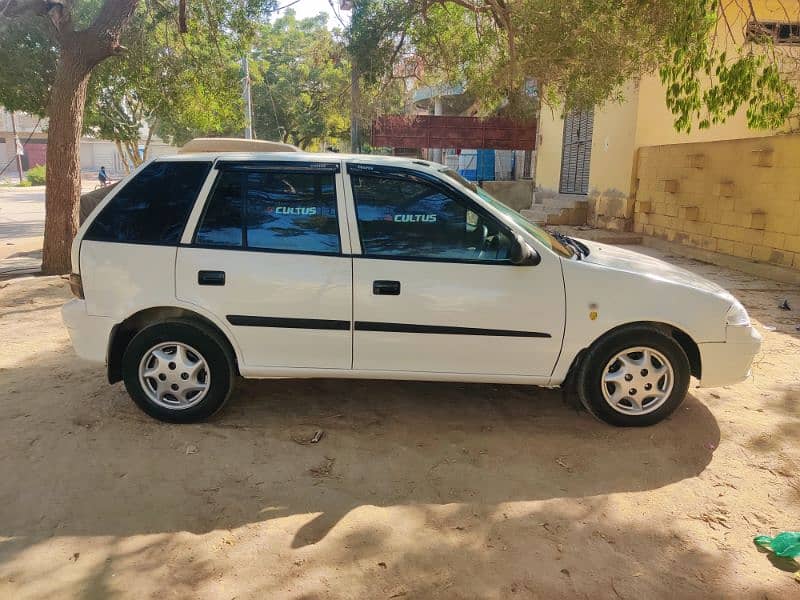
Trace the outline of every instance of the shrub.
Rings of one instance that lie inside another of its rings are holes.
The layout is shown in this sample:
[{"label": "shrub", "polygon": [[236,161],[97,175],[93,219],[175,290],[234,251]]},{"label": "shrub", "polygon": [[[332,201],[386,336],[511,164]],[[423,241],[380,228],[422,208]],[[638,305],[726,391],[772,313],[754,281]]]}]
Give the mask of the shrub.
[{"label": "shrub", "polygon": [[46,169],[44,165],[38,165],[28,170],[26,174],[26,178],[30,183],[30,185],[45,185]]},{"label": "shrub", "polygon": [[16,183],[16,187],[29,187],[32,185],[30,181],[28,179],[24,179],[17,184]]}]

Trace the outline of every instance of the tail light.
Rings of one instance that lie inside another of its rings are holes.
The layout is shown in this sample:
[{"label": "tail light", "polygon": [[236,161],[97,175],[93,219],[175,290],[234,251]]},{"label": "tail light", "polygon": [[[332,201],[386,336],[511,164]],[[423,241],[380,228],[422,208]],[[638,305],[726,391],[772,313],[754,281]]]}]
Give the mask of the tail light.
[{"label": "tail light", "polygon": [[71,273],[69,277],[69,283],[71,291],[76,298],[83,299],[85,298],[83,289],[82,284],[82,280],[80,275],[75,273]]}]

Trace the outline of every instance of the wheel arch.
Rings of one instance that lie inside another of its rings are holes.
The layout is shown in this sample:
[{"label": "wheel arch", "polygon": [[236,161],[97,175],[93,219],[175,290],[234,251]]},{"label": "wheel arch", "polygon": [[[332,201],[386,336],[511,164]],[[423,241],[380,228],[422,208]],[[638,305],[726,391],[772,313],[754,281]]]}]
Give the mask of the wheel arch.
[{"label": "wheel arch", "polygon": [[115,383],[122,380],[122,358],[127,347],[136,334],[146,326],[163,321],[178,319],[195,323],[211,331],[225,347],[233,359],[236,374],[239,375],[239,356],[228,335],[211,319],[193,310],[175,306],[159,306],[146,308],[132,314],[124,320],[113,327],[110,334],[107,355],[107,375],[109,383]]},{"label": "wheel arch", "polygon": [[621,330],[641,327],[656,328],[661,330],[676,341],[686,354],[689,362],[691,375],[700,380],[702,372],[702,362],[699,347],[692,337],[679,327],[668,323],[649,321],[637,321],[618,325],[604,332],[593,340],[590,345],[577,352],[568,370],[567,381],[577,373],[581,363],[590,348],[605,338]]}]

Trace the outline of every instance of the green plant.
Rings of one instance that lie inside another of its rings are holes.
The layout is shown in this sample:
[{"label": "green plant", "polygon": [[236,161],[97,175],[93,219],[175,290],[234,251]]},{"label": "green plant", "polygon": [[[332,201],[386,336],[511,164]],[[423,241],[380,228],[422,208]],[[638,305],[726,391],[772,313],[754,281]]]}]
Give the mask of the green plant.
[{"label": "green plant", "polygon": [[31,187],[32,183],[28,180],[27,179],[23,179],[14,187]]},{"label": "green plant", "polygon": [[46,167],[43,165],[37,165],[27,171],[26,176],[26,180],[28,183],[28,185],[45,185],[46,175]]}]

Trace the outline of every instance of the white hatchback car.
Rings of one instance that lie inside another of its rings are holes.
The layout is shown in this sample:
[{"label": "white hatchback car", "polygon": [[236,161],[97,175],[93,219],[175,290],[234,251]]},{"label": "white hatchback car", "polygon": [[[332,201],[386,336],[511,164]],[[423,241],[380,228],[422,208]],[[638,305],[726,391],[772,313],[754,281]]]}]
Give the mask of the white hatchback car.
[{"label": "white hatchback car", "polygon": [[143,165],[103,200],[80,228],[72,249],[72,289],[78,298],[64,305],[63,316],[78,355],[107,365],[109,382],[123,380],[134,401],[152,417],[173,422],[190,422],[208,417],[225,404],[237,374],[247,378],[296,378],[331,377],[532,384],[551,387],[569,385],[593,414],[616,426],[652,425],[669,415],[683,401],[692,374],[704,387],[731,384],[746,378],[761,341],[742,305],[724,289],[685,270],[631,251],[547,233],[444,166],[420,160],[381,157],[275,153],[253,154],[209,153],[158,158]]}]

